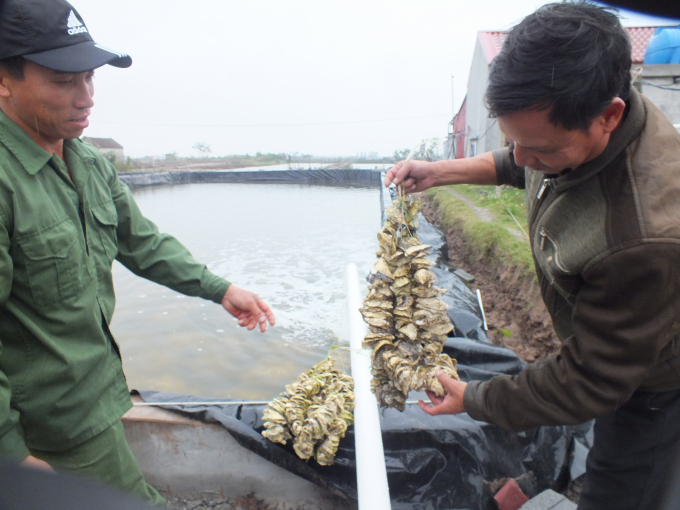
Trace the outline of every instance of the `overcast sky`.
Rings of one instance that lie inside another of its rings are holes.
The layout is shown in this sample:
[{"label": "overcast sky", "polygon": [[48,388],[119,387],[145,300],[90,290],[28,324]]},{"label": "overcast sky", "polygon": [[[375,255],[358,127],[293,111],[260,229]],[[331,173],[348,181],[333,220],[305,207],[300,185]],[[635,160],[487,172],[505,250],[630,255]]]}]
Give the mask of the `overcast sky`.
[{"label": "overcast sky", "polygon": [[[112,137],[125,147],[126,154],[135,157],[176,152],[183,156],[199,155],[192,147],[197,141],[210,145],[214,156],[262,152],[311,154],[323,156],[352,156],[366,151],[390,157],[395,149],[410,148],[423,139],[446,136],[448,123],[464,98],[477,31],[508,29],[545,2],[538,0],[362,0],[193,0],[72,0],[97,43],[131,55],[134,64],[128,69],[105,67],[96,71],[95,107],[85,136]],[[624,26],[657,25],[656,19],[630,14]]]}]

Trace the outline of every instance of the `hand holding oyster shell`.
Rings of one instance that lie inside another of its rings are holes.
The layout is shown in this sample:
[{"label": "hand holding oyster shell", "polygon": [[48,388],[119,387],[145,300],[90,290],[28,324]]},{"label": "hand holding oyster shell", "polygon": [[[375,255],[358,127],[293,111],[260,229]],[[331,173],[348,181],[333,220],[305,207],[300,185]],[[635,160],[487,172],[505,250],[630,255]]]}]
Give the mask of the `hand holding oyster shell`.
[{"label": "hand holding oyster shell", "polygon": [[429,415],[454,414],[465,412],[464,401],[464,394],[467,383],[452,378],[443,372],[438,372],[437,375],[438,380],[445,392],[444,396],[438,395],[428,390],[426,391],[432,404],[428,404],[421,400],[418,403],[419,407]]}]

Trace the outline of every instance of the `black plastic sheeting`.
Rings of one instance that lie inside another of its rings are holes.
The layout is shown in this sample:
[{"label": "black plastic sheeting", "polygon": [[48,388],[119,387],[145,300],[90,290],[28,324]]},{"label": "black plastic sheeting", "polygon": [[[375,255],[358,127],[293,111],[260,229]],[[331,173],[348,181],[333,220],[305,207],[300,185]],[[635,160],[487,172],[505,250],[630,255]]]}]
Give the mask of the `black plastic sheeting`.
[{"label": "black plastic sheeting", "polygon": [[[548,488],[559,490],[564,488],[569,480],[574,440],[585,443],[584,436],[590,425],[541,427],[521,433],[507,432],[493,425],[473,420],[466,414],[431,417],[414,404],[408,404],[404,412],[388,409],[380,410],[380,419],[392,508],[425,510],[452,509],[486,510],[491,507],[492,492],[488,484],[510,477],[531,480],[530,496]],[[213,399],[144,391],[140,393],[146,401],[169,403],[164,408],[207,422],[220,422],[241,445],[277,465],[341,496],[354,500],[357,496],[353,426],[348,429],[346,437],[342,440],[333,466],[321,467],[312,459],[306,463],[297,457],[290,443],[285,446],[272,443],[261,436],[263,405],[201,406],[171,406],[172,401],[209,401]],[[419,237],[423,243],[433,245],[432,255],[439,263],[435,270],[438,286],[450,289],[442,298],[450,305],[449,314],[456,326],[454,334],[444,345],[444,352],[458,360],[458,369],[462,380],[487,380],[498,374],[516,375],[525,365],[510,349],[491,345],[484,331],[476,296],[440,259],[445,245],[444,237],[439,230],[420,217]],[[291,374],[292,381],[297,374]]]},{"label": "black plastic sheeting", "polygon": [[477,298],[476,296],[459,277],[454,274],[454,269],[446,264],[444,255],[446,248],[446,242],[445,237],[439,229],[426,221],[423,216],[419,214],[418,218],[420,226],[418,233],[421,244],[432,245],[431,254],[427,257],[438,264],[431,268],[437,277],[436,286],[450,290],[440,297],[449,307],[447,312],[455,327],[453,336],[471,338],[490,343],[483,327],[483,322]]},{"label": "black plastic sheeting", "polygon": [[[569,463],[572,441],[583,429],[578,427],[541,427],[522,433],[506,432],[495,426],[471,419],[467,414],[430,417],[413,404],[409,404],[404,412],[388,409],[380,410],[380,419],[392,509],[461,509],[482,510],[487,508],[492,494],[487,484],[503,478],[529,476],[537,493],[546,488],[562,489],[569,480]],[[306,462],[297,457],[290,443],[285,446],[272,443],[261,436],[264,405],[200,406],[172,406],[171,401],[211,401],[205,398],[146,391],[140,395],[149,402],[169,402],[166,408],[205,422],[220,422],[239,444],[269,461],[338,495],[353,500],[357,497],[353,426],[348,429],[346,437],[342,440],[333,466],[320,466],[313,460]],[[459,360],[458,367],[462,380],[479,379],[486,380],[499,373],[517,374],[524,365],[510,350],[472,339],[450,338],[444,346],[444,352]]]},{"label": "black plastic sheeting", "polygon": [[346,187],[380,187],[382,192],[381,179],[381,172],[374,170],[346,169],[314,169],[312,170],[258,170],[240,171],[236,170],[222,171],[181,171],[150,173],[127,173],[119,175],[120,180],[131,188],[158,185],[204,183],[280,183],[293,184],[332,185]]}]

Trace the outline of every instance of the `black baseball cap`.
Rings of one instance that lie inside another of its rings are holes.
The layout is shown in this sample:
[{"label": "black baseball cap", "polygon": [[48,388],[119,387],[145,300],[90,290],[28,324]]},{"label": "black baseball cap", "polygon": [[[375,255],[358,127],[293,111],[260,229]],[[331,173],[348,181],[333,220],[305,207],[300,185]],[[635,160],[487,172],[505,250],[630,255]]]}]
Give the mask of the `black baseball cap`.
[{"label": "black baseball cap", "polygon": [[64,0],[0,0],[0,59],[22,56],[29,61],[52,70],[71,73],[87,72],[107,64],[123,68],[129,67],[133,61],[129,56],[106,48],[94,42],[82,18],[72,6]]}]

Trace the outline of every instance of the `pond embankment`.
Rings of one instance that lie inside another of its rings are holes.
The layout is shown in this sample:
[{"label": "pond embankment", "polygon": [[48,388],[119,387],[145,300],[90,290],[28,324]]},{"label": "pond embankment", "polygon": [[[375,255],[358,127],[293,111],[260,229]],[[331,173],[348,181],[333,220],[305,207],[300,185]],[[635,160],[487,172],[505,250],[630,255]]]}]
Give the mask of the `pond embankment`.
[{"label": "pond embankment", "polygon": [[488,327],[488,335],[492,343],[510,348],[523,360],[530,363],[555,352],[560,346],[549,315],[542,300],[531,260],[530,249],[527,241],[518,238],[505,228],[478,216],[461,198],[454,196],[444,188],[438,188],[423,194],[423,214],[428,221],[439,226],[446,236],[448,264],[476,276],[470,287],[474,290],[479,289],[481,293]]}]

